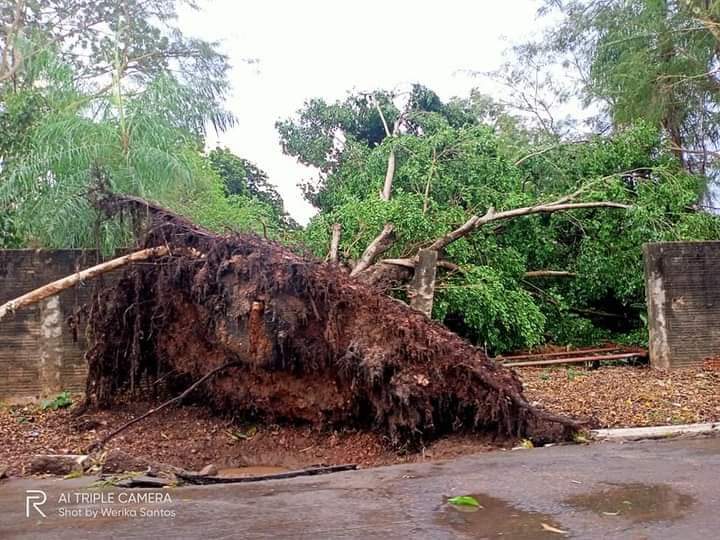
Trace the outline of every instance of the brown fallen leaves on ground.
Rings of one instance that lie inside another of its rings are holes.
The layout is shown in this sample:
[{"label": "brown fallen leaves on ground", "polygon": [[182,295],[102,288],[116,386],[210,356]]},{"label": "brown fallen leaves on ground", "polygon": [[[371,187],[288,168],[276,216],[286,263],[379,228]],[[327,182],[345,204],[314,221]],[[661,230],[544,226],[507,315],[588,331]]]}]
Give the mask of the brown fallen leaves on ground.
[{"label": "brown fallen leaves on ground", "polygon": [[603,367],[596,369],[566,366],[549,368],[517,368],[523,381],[527,398],[554,412],[577,417],[590,417],[596,420],[595,427],[633,427],[706,422],[720,420],[720,371],[700,368],[682,368],[669,371],[658,370],[647,367]]},{"label": "brown fallen leaves on ground", "polygon": [[[500,448],[489,436],[480,434],[454,435],[435,442],[419,453],[400,454],[392,449],[380,433],[349,431],[321,431],[308,427],[248,424],[214,416],[204,407],[184,406],[164,410],[140,422],[108,443],[106,450],[119,449],[135,457],[197,471],[211,463],[220,468],[270,466],[294,469],[317,465],[352,463],[369,466],[446,458]],[[8,475],[23,475],[34,454],[79,453],[92,442],[152,407],[152,403],[132,403],[109,410],[98,411],[75,418],[70,409],[44,411],[34,405],[0,406],[0,466],[8,465]]]},{"label": "brown fallen leaves on ground", "polygon": [[[476,435],[455,435],[438,440],[420,453],[400,454],[390,449],[380,434],[354,431],[330,432],[304,427],[242,424],[214,416],[202,407],[187,406],[167,409],[139,423],[113,440],[106,449],[118,448],[134,456],[195,470],[211,463],[221,467],[236,467],[266,465],[288,468],[299,468],[320,464],[356,463],[367,466],[447,458],[499,448],[489,437]],[[578,417],[594,417],[597,427],[627,427],[715,421],[720,419],[720,371],[697,368],[662,371],[644,367],[604,367],[596,370],[563,366],[551,368],[519,368],[528,398],[553,411]],[[0,406],[0,466],[7,465],[9,475],[21,475],[35,453],[76,453],[93,441],[132,418],[145,412],[153,405],[149,403],[132,403],[111,411],[105,410],[74,418],[69,409],[41,411],[37,406]]]}]

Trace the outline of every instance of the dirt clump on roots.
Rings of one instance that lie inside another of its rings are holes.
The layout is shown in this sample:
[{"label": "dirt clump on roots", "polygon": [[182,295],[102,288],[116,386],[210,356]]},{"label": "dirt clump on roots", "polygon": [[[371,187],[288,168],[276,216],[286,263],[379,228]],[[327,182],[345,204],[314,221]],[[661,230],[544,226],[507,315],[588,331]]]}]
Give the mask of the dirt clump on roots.
[{"label": "dirt clump on roots", "polygon": [[484,353],[426,316],[354,279],[335,266],[297,255],[282,245],[251,235],[220,236],[202,229],[176,215],[135,198],[107,197],[100,203],[109,212],[128,211],[144,219],[146,230],[142,247],[169,246],[171,255],[127,268],[117,283],[98,292],[88,313],[88,382],[86,396],[90,405],[109,406],[120,396],[155,399],[174,396],[210,371],[229,362],[238,363],[207,380],[193,395],[211,408],[268,423],[304,424],[324,428],[348,427],[379,432],[396,447],[414,447],[445,434],[463,432],[487,432],[504,436],[551,440],[566,438],[580,426],[577,422],[534,407],[525,400],[518,376],[487,358]]}]

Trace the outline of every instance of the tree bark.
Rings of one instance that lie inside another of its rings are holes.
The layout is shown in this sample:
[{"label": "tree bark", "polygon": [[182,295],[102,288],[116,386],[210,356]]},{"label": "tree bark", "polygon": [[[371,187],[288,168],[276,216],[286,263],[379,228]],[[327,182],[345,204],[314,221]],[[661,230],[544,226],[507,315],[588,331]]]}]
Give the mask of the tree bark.
[{"label": "tree bark", "polygon": [[415,267],[414,275],[408,291],[408,295],[410,299],[410,307],[424,313],[426,316],[431,317],[434,297],[436,270],[437,266],[438,255],[437,251],[429,250],[420,250],[418,253],[418,261]]},{"label": "tree bark", "polygon": [[380,234],[368,245],[357,264],[353,269],[350,275],[355,276],[372,265],[377,257],[389,249],[393,245],[395,238],[393,225],[389,223],[384,226]]},{"label": "tree bark", "polygon": [[24,20],[25,0],[17,0],[15,6],[13,21],[10,25],[5,28],[5,47],[0,58],[0,83],[12,78],[21,67],[23,58],[18,49],[16,41],[21,33],[24,26]]},{"label": "tree bark", "polygon": [[328,261],[334,264],[337,263],[339,259],[338,255],[339,251],[339,246],[341,235],[341,223],[335,223],[332,227],[332,234],[331,239],[330,250],[328,256]]},{"label": "tree bark", "polygon": [[105,262],[48,284],[7,302],[0,307],[0,320],[10,313],[12,313],[18,309],[38,302],[72,287],[85,280],[94,278],[132,263],[167,255],[171,252],[167,246],[160,246],[139,251]]},{"label": "tree bark", "polygon": [[395,153],[394,149],[391,149],[388,159],[386,174],[382,194],[382,200],[389,201],[391,197],[395,168]]}]

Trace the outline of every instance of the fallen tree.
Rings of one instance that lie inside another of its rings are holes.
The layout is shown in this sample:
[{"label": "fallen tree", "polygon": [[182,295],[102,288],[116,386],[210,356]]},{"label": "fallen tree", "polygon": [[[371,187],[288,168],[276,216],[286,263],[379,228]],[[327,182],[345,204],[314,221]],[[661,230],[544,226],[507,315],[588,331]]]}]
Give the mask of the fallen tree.
[{"label": "fallen tree", "polygon": [[[148,231],[142,247],[168,246],[170,253],[151,264],[130,265],[115,284],[99,292],[89,310],[88,327],[89,338],[87,399],[89,405],[109,406],[126,393],[138,396],[176,395],[194,381],[206,379],[201,400],[214,408],[269,421],[304,422],[323,427],[344,426],[381,430],[395,446],[411,446],[453,431],[482,431],[544,440],[566,438],[581,427],[580,423],[532,406],[524,399],[519,378],[437,322],[349,276],[335,265],[306,259],[278,244],[250,235],[219,236],[195,226],[179,216],[135,198],[110,196],[100,203],[111,213],[128,210],[146,220]],[[208,374],[231,362],[231,366],[208,379]]]}]

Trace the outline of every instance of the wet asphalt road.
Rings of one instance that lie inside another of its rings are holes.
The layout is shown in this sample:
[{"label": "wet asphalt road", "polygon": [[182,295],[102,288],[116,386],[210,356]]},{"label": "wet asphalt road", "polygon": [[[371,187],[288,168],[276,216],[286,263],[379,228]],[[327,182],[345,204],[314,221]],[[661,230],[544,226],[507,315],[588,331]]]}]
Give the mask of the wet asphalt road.
[{"label": "wet asphalt road", "polygon": [[[173,488],[151,502],[127,500],[140,490],[86,489],[89,479],[59,480],[11,480],[0,483],[0,539],[167,538],[173,539],[268,538],[438,538],[535,538],[710,539],[720,537],[720,438],[624,443],[599,443],[587,446],[567,446],[482,454],[446,462],[395,466],[324,476],[221,486]],[[48,516],[43,518],[31,506],[29,518],[25,516],[26,489],[44,490],[48,501],[39,507]],[[482,507],[461,512],[446,502],[448,496],[473,495]],[[104,499],[89,502],[87,493]]]}]

